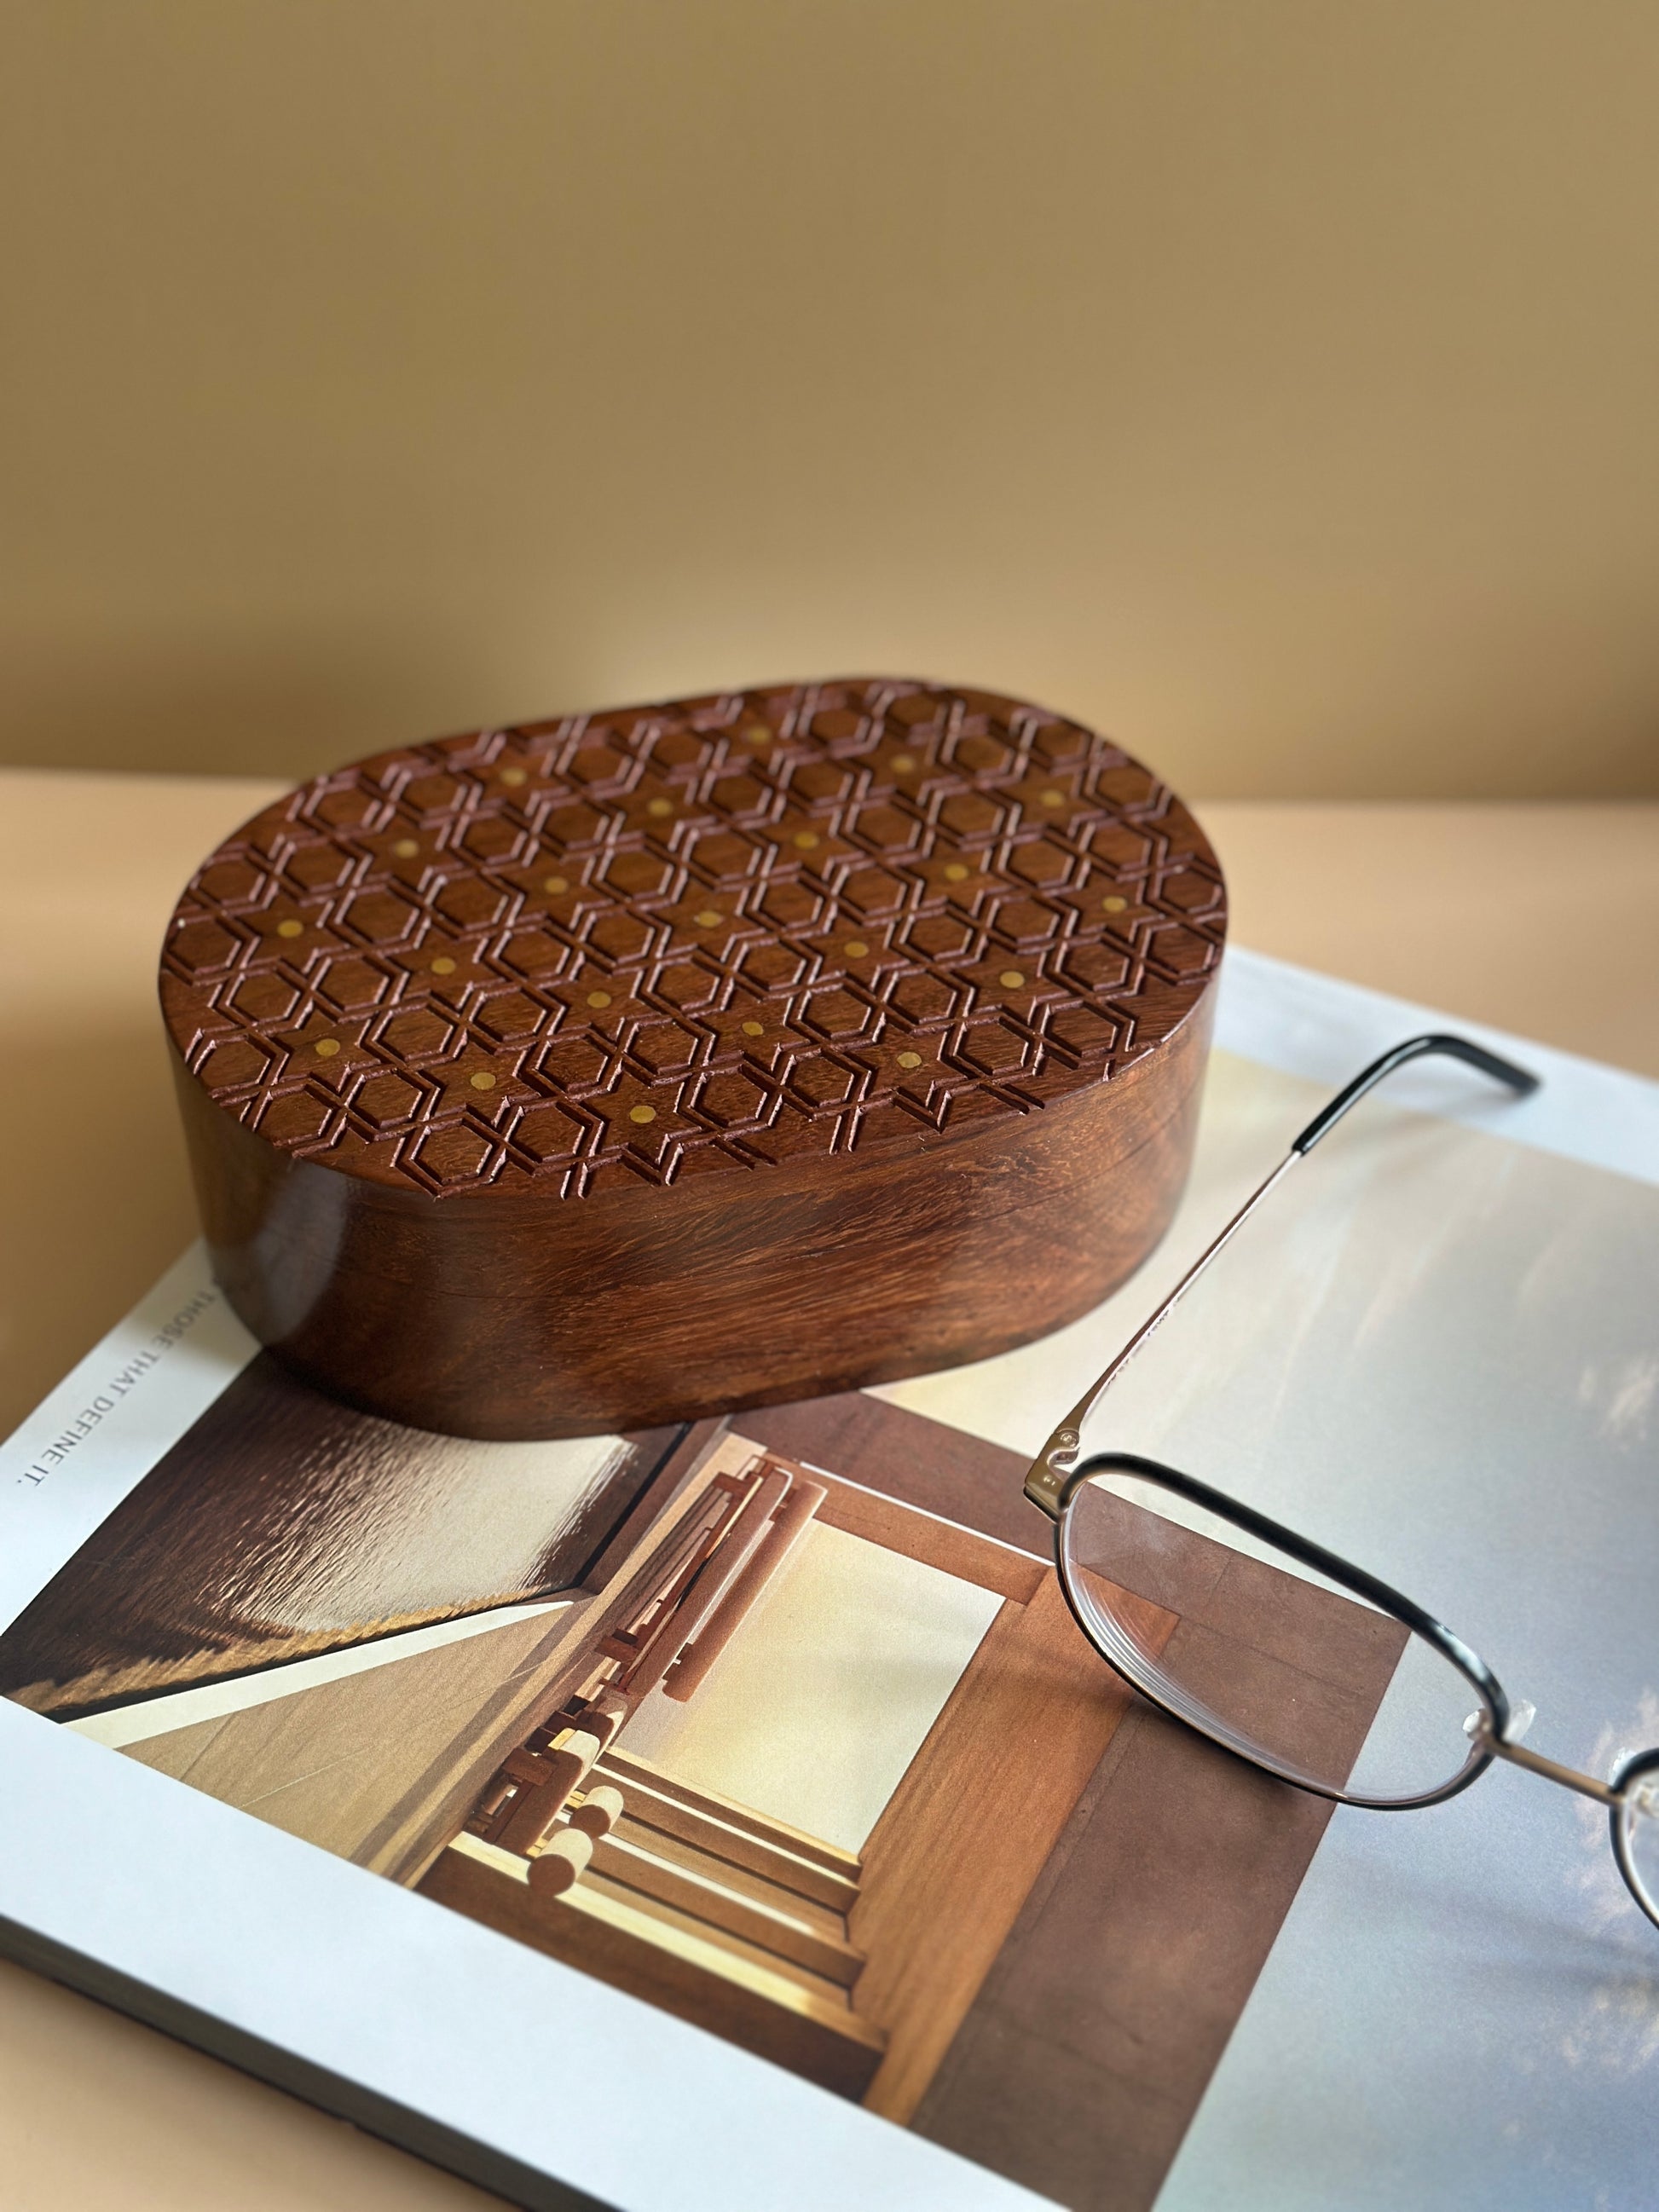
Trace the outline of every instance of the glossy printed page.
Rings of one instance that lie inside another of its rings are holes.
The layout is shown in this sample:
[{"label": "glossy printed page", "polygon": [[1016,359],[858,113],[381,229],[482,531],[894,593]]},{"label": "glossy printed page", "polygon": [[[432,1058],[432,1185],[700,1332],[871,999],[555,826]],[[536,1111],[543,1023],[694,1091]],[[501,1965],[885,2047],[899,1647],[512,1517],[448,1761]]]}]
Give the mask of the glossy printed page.
[{"label": "glossy printed page", "polygon": [[261,1353],[249,1361],[101,1525],[94,1539],[0,1633],[0,1693],[65,1719],[149,1694],[180,1689],[559,1594],[574,1583],[680,1436],[680,1430],[527,1443],[481,1443],[412,1430],[327,1401]]},{"label": "glossy printed page", "polygon": [[[1085,1441],[1164,1459],[1243,1498],[1395,1583],[1461,1633],[1539,1714],[1528,1741],[1580,1769],[1606,1777],[1623,1752],[1659,1741],[1659,1635],[1650,1596],[1659,1575],[1659,1152],[1648,1175],[1615,1173],[1498,1133],[1504,1120],[1475,1097],[1487,1127],[1471,1129],[1376,1098],[1296,1172],[1107,1395]],[[1226,2206],[1314,2207],[1652,2205],[1651,2114],[1659,2078],[1659,1939],[1624,1891],[1600,1808],[1501,1765],[1451,1803],[1410,1815],[1337,1813],[1159,2201],[1174,2212]],[[1030,1453],[1327,1095],[1328,1085],[1224,1054],[1212,1063],[1200,1170],[1172,1237],[1136,1282],[1078,1327],[981,1368],[892,1387],[881,1395]]]},{"label": "glossy printed page", "polygon": [[[1344,1076],[1428,1017],[1236,955],[1211,1078],[1194,1179],[1167,1243],[1127,1291],[1073,1328],[982,1367],[699,1425],[666,1453],[468,1445],[262,1400],[262,1364],[190,1257],[13,1439],[0,1472],[0,1604],[19,1689],[68,1725],[0,1699],[12,1798],[0,1803],[1,1911],[51,1958],[76,1954],[197,2012],[198,2039],[263,2039],[250,2063],[402,2140],[442,2141],[448,2162],[531,2203],[550,2172],[610,2202],[654,2207],[1061,2203],[1086,2212],[1437,2203],[1647,2207],[1649,2073],[1659,2059],[1659,1955],[1613,1869],[1601,1817],[1507,1769],[1444,1808],[1400,1818],[1345,1812],[1262,1778],[1130,1698],[1076,1632],[1047,1563],[1045,1523],[1018,1494],[1022,1462]],[[1291,1181],[1110,1395],[1091,1438],[1174,1461],[1360,1562],[1439,1611],[1540,1710],[1537,1747],[1604,1771],[1618,1745],[1656,1735],[1653,1490],[1659,1091],[1545,1053],[1546,1092],[1514,1109],[1459,1075],[1370,1102]],[[1227,1681],[1261,1673],[1248,1610],[1162,1581],[1133,1601],[1149,1652],[1223,1636]],[[613,2126],[573,2136],[539,2091],[550,2065],[624,2082]],[[298,1977],[275,1974],[247,1896],[281,1910]],[[840,1674],[848,1708],[815,1772],[811,1743]]]}]

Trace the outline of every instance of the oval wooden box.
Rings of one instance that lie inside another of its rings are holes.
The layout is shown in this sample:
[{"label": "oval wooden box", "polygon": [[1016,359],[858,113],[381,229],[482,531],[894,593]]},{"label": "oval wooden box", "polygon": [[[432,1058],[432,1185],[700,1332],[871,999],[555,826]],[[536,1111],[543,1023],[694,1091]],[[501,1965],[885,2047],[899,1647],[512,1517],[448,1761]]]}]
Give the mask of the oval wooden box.
[{"label": "oval wooden box", "polygon": [[206,861],[170,924],[160,983],[202,1212],[218,1279],[252,1332],[311,1382],[356,1405],[417,1426],[495,1439],[599,1432],[834,1391],[978,1358],[1054,1329],[1100,1301],[1162,1235],[1188,1169],[1225,918],[1219,868],[1189,812],[1151,774],[1097,735],[1024,702],[905,681],[857,678],[568,717],[389,752],[315,780],[257,817]]}]

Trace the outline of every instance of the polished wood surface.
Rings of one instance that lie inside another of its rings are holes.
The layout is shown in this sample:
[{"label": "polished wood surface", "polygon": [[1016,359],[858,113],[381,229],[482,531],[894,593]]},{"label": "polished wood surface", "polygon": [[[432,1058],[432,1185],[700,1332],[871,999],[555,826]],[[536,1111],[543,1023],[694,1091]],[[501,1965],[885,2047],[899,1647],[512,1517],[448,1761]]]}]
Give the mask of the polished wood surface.
[{"label": "polished wood surface", "polygon": [[[580,1699],[561,1710],[562,1733],[510,1753],[473,1808],[459,1850],[440,1854],[422,1881],[426,1893],[653,2000],[666,1990],[682,2017],[784,2062],[1080,2212],[1147,2212],[1331,1809],[1200,1744],[1194,1772],[1188,1738],[1143,1706],[1079,1633],[1045,1553],[1050,1532],[1021,1496],[1018,1456],[860,1393],[745,1416],[769,1447],[734,1429],[711,1455],[710,1504],[726,1511],[715,1540],[741,1554],[769,1498],[812,1481],[814,1518],[845,1535],[998,1594],[1000,1606],[857,1852],[829,1844],[629,1751],[626,1719],[597,1759]],[[1294,1714],[1300,1753],[1343,1779],[1398,1661],[1403,1632],[1371,1611],[1103,1495],[1079,1531],[1084,1563],[1098,1591],[1152,1651],[1180,1651],[1188,1677],[1240,1684]],[[720,1582],[720,1551],[667,1542],[641,1580],[638,1628],[592,1646],[621,1683],[682,1639],[698,1587]],[[821,2026],[849,2008],[877,2038],[848,2075],[834,2041],[809,2048],[765,2008],[797,1983]],[[588,1763],[621,1809],[592,1851],[569,1841],[569,1792]],[[1162,1837],[1159,1882],[1095,1887],[1088,1865],[1152,1835]],[[1011,2089],[1006,2045],[1017,2012],[1019,2047],[1060,2039],[1042,2077]],[[860,1625],[824,1623],[823,1663],[836,1667]],[[483,1877],[473,1842],[505,1851],[512,1881]],[[520,1884],[574,1909],[526,1918]],[[759,1972],[734,1998],[723,1957]],[[1202,1807],[1203,1837],[1179,1832]]]},{"label": "polished wood surface", "polygon": [[855,2097],[863,2094],[883,2056],[885,2038],[848,2004],[844,1989],[825,1978],[699,1916],[695,1919],[666,1899],[590,1875],[561,1893],[538,1896],[532,1863],[464,1834],[437,1861],[421,1885],[424,1894],[682,2017],[700,2024],[840,2094]]},{"label": "polished wood surface", "polygon": [[823,1486],[804,1479],[792,1480],[784,1503],[774,1510],[765,1534],[722,1595],[713,1618],[706,1621],[664,1678],[664,1693],[673,1702],[688,1702],[805,1534],[825,1494]]},{"label": "polished wood surface", "polygon": [[663,1855],[659,1835],[635,1827],[626,1835],[607,1835],[595,1848],[593,1863],[599,1874],[726,1930],[804,1966],[822,1978],[850,1988],[861,1971],[864,1957],[843,1936],[827,1930],[803,1912],[805,1901],[772,1885],[777,1903],[755,1894],[755,1888],[733,1887],[729,1864],[722,1868],[720,1880]]},{"label": "polished wood surface", "polygon": [[602,1777],[621,1784],[630,1821],[706,1851],[839,1912],[851,1910],[856,1887],[854,1873],[825,1866],[818,1854],[804,1851],[781,1823],[757,1822],[751,1815],[740,1820],[706,1809],[706,1795],[684,1790],[678,1782],[665,1776],[648,1784],[606,1761],[598,1769]]},{"label": "polished wood surface", "polygon": [[[224,778],[92,775],[0,770],[0,927],[20,956],[0,964],[0,1029],[9,1063],[29,1077],[0,1091],[0,1215],[14,1266],[0,1289],[0,1425],[10,1427],[179,1254],[198,1227],[165,1040],[154,1012],[154,958],[179,890],[202,855],[281,793],[278,785]],[[1227,870],[1235,942],[1659,1077],[1659,805],[1361,805],[1210,803],[1200,812]],[[1609,957],[1587,964],[1576,932],[1559,927],[1559,886],[1591,883]],[[122,1148],[108,1143],[108,1101],[120,1100]]]},{"label": "polished wood surface", "polygon": [[544,1451],[462,1442],[365,1416],[312,1389],[263,1353],[241,1372],[123,1500],[74,1560],[0,1634],[0,1692],[61,1719],[161,1691],[236,1675],[453,1618],[607,1582],[647,1516],[663,1510],[657,1477],[689,1433],[678,1425],[611,1441],[549,1445]]},{"label": "polished wood surface", "polygon": [[[726,1824],[756,1832],[835,1874],[849,1878],[856,1873],[859,1855],[795,1828],[775,1815],[761,1815],[714,1791],[677,1778],[674,1789],[678,1801]],[[605,1768],[627,1784],[661,1788],[661,1770],[644,1757],[618,1745],[606,1753]]]},{"label": "polished wood surface", "polygon": [[586,1872],[594,1855],[593,1838],[583,1832],[568,1827],[545,1843],[530,1863],[529,1886],[536,1895],[563,1896],[568,1893]]},{"label": "polished wood surface", "polygon": [[1022,1604],[1029,1603],[1049,1573],[1048,1563],[999,1541],[993,1541],[951,1522],[918,1513],[879,1493],[832,1479],[825,1482],[825,1498],[817,1517],[824,1524],[933,1566]]},{"label": "polished wood surface", "polygon": [[603,1784],[584,1790],[580,1802],[568,1814],[568,1826],[596,1839],[610,1836],[622,1817],[624,1804],[619,1791]]},{"label": "polished wood surface", "polygon": [[[8,943],[53,950],[0,966],[0,1016],[10,1063],[33,1075],[0,1095],[0,1218],[15,1264],[0,1292],[4,1419],[15,1422],[174,1257],[193,1231],[193,1206],[153,994],[154,951],[178,888],[202,853],[276,793],[276,787],[223,780],[11,773],[0,778],[0,912]],[[1227,866],[1237,938],[1258,948],[1659,1076],[1659,807],[1559,806],[1395,808],[1211,805],[1202,811]],[[15,1966],[0,1963],[0,2163],[22,2203],[72,2203],[87,2212],[483,2212],[501,2201],[126,2017]],[[1153,1753],[1166,1778],[1141,1833],[1097,1848],[1086,1838],[1079,1869],[1097,1917],[1121,1889],[1151,1899],[1157,1940],[1161,1858],[1212,1819],[1200,1753],[1137,1721],[1119,1734],[1132,1772]],[[1615,915],[1618,956],[1590,969],[1540,884],[1593,884],[1598,907]],[[987,2063],[1014,2064],[1040,2096],[1048,2059],[1017,2014]],[[110,1096],[120,1098],[128,1151],[106,1142]],[[1327,865],[1340,866],[1344,901],[1335,908],[1318,890]]]},{"label": "polished wood surface", "polygon": [[600,1750],[599,1737],[592,1733],[572,1731],[538,1763],[545,1771],[515,1799],[511,1816],[501,1828],[498,1839],[504,1850],[527,1855],[543,1844],[572,1794],[581,1785]]},{"label": "polished wood surface", "polygon": [[[1052,1528],[1021,1495],[1018,1455],[855,1391],[840,1398],[744,1413],[741,1428],[770,1451],[832,1474],[822,1514],[858,1515],[863,1535],[1006,1594],[1006,1602],[863,1848],[848,1934],[866,1955],[854,2000],[888,2035],[888,2051],[866,2095],[884,2112],[1058,2202],[1098,2212],[1148,2212],[1331,1814],[1329,1804],[1258,1775],[1121,1691],[1066,1616],[1052,1571]],[[1352,1634],[1354,1607],[1307,1587],[1298,1647],[1311,1675],[1352,1674],[1332,1723],[1352,1751],[1387,1682],[1397,1647]],[[1246,1679],[1262,1664],[1218,1598],[1210,1606],[1213,1573],[1180,1584],[1180,1608],[1131,1599],[1157,1641],[1196,1632],[1227,1676]]]},{"label": "polished wood surface", "polygon": [[576,1435],[894,1378],[1002,1350],[1076,1316],[1124,1279],[1163,1232],[1188,1166],[1226,908],[1214,853],[1175,794],[1109,741],[1024,701],[884,679],[861,678],[578,715],[386,753],[308,784],[251,820],[197,870],[168,927],[160,984],[204,1224],[218,1276],[253,1333],[309,1381],[390,1418],[474,1437]]},{"label": "polished wood surface", "polygon": [[561,1735],[560,1711],[590,1669],[592,1645],[636,1610],[661,1553],[684,1525],[697,1522],[720,1466],[720,1443],[708,1425],[694,1428],[650,1482],[655,1524],[616,1559],[610,1587],[453,1644],[288,1694],[281,1692],[282,1668],[264,1670],[277,1696],[129,1743],[123,1753],[393,1880],[412,1882],[459,1827],[494,1773],[511,1757],[536,1774],[551,1771],[520,1749],[531,1737]]},{"label": "polished wood surface", "polygon": [[[899,2124],[911,2121],[1132,1699],[1077,1634],[1055,1578],[1047,1576],[1027,1604],[1006,1604],[866,1844],[859,1901],[848,1932],[867,1956],[857,1996],[860,2010],[886,2031],[889,2047],[865,2101]],[[1175,1622],[1146,1607],[1146,1633],[1154,1648]]]}]

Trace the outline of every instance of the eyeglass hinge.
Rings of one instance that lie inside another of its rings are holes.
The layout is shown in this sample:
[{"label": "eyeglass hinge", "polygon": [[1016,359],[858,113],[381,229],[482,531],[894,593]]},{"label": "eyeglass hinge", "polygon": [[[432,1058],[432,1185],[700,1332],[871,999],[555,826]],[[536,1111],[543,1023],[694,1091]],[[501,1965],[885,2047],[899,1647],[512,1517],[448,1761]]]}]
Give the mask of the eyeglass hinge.
[{"label": "eyeglass hinge", "polygon": [[1030,1469],[1024,1486],[1026,1498],[1053,1520],[1058,1520],[1066,1479],[1079,1458],[1079,1431],[1069,1425],[1054,1431]]}]

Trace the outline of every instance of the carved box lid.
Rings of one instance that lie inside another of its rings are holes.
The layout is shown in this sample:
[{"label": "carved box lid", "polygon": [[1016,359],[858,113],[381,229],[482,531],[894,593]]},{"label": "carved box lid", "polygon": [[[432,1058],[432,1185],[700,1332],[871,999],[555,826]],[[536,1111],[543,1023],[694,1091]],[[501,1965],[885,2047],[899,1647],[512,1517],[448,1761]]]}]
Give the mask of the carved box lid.
[{"label": "carved box lid", "polygon": [[531,1186],[567,1197],[870,1147],[921,1147],[989,1117],[1027,1115],[1118,1074],[1164,1042],[1202,998],[1221,957],[1225,904],[1217,860],[1187,808],[1148,771],[1093,732],[1025,702],[905,680],[856,678],[696,698],[494,729],[380,755],[307,783],[248,823],[199,869],[173,915],[161,963],[161,1001],[173,1042],[216,1105],[286,1153],[377,1182],[441,1196]]}]

